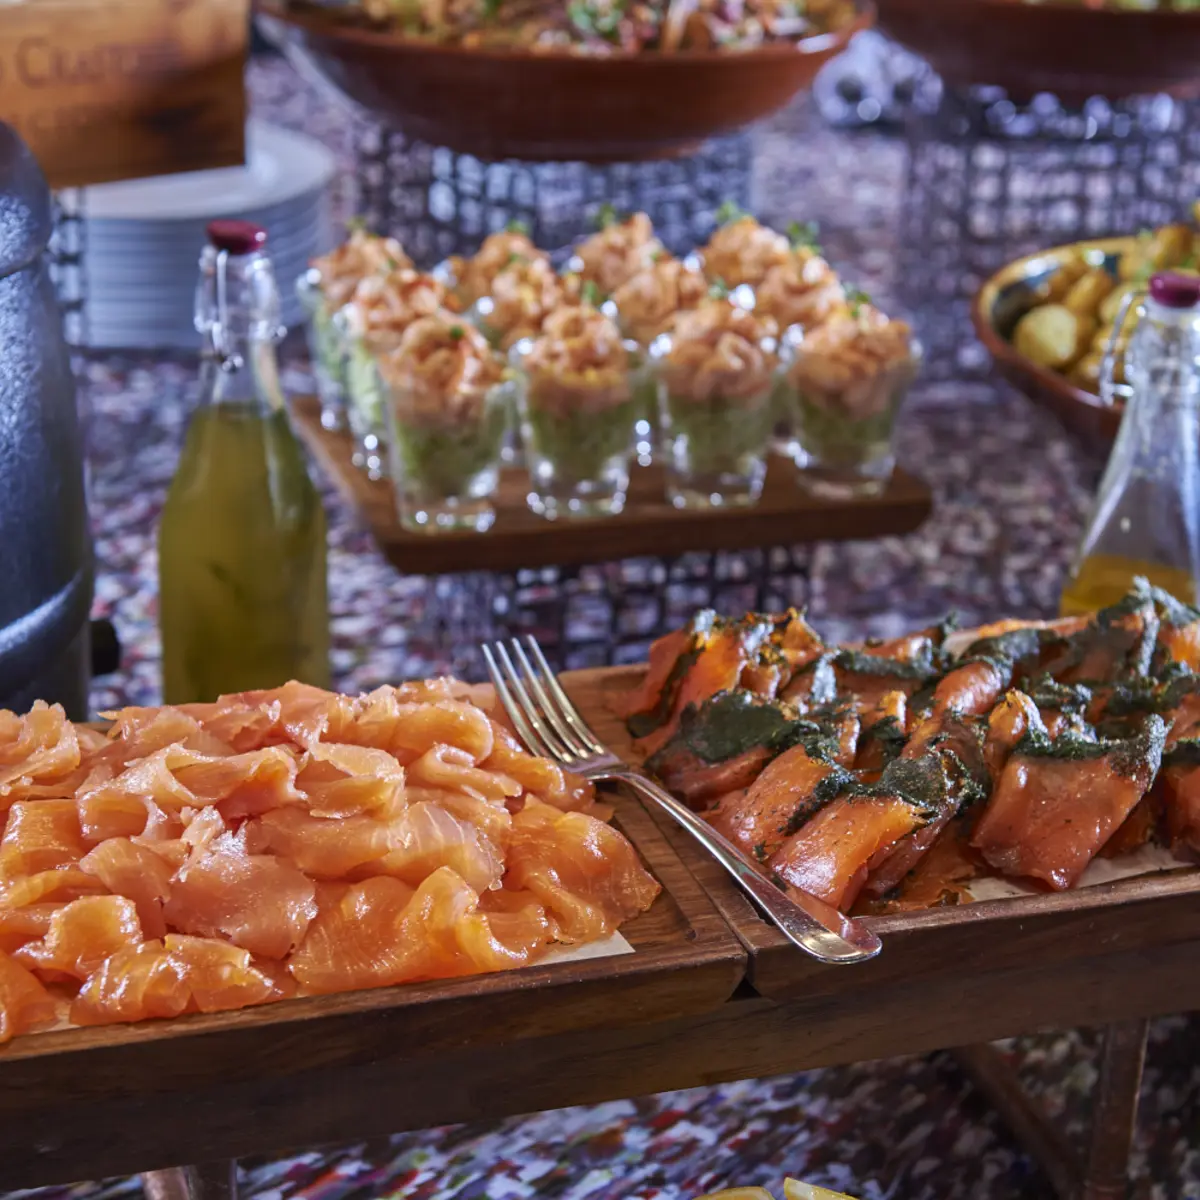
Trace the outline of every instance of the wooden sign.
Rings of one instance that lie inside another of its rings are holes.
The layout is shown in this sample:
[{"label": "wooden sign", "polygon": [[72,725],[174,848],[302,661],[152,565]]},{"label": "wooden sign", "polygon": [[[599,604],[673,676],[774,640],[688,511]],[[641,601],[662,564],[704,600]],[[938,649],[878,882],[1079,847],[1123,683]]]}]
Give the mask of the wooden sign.
[{"label": "wooden sign", "polygon": [[243,74],[249,26],[249,0],[0,0],[0,118],[15,127],[36,155],[53,189],[241,164],[244,160],[245,95]]}]

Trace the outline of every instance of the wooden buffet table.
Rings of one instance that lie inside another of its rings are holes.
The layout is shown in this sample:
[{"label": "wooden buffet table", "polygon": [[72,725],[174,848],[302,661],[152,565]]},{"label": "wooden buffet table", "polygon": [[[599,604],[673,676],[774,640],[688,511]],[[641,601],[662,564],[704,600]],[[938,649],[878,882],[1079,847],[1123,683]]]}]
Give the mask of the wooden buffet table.
[{"label": "wooden buffet table", "polygon": [[[963,1047],[960,1058],[1045,1167],[1062,1196],[1090,1200],[1122,1196],[1148,1017],[1200,1007],[1200,907],[1195,870],[1074,892],[879,918],[884,952],[871,963],[826,967],[784,946],[706,856],[677,828],[660,829],[637,803],[620,797],[617,817],[665,888],[653,909],[624,928],[637,954],[466,979],[291,1001],[240,1012],[20,1037],[0,1052],[0,1188],[19,1188],[199,1163],[226,1164],[189,1176],[223,1192],[230,1188],[228,1160],[454,1122],[478,1120],[863,1060]],[[1090,1153],[1084,1169],[1030,1105],[988,1041],[1006,1036],[1081,1025],[1109,1025]],[[605,693],[628,684],[629,667],[566,677],[578,703],[614,746],[625,740],[618,721],[602,712]],[[160,1200],[187,1193],[182,1173],[148,1175],[149,1190]]]}]

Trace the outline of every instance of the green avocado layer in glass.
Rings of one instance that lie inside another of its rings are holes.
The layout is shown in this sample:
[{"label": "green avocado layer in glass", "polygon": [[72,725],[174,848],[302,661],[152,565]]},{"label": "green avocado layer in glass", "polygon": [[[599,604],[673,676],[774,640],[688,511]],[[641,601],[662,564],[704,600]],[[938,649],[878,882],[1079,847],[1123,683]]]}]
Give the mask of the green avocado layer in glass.
[{"label": "green avocado layer in glass", "polygon": [[865,418],[854,417],[816,404],[799,394],[796,405],[796,430],[799,442],[805,451],[824,465],[853,465],[876,456],[890,441],[900,400],[896,398],[883,410]]},{"label": "green avocado layer in glass", "polygon": [[668,437],[687,436],[689,468],[696,473],[740,473],[745,459],[763,457],[772,428],[773,415],[769,392],[750,400],[715,397],[699,401],[665,392],[665,404],[669,421]]},{"label": "green avocado layer in glass", "polygon": [[332,382],[341,386],[345,386],[345,363],[341,339],[327,306],[322,302],[317,302],[310,315],[311,342],[312,351],[326,377]]},{"label": "green avocado layer in glass", "polygon": [[346,363],[346,382],[350,408],[360,435],[365,432],[381,432],[384,412],[383,386],[373,357],[361,339],[355,339],[350,345]]},{"label": "green avocado layer in glass", "polygon": [[565,479],[580,481],[594,480],[601,476],[614,458],[625,459],[632,453],[635,424],[642,415],[642,399],[635,393],[626,400],[612,407],[586,411],[577,409],[560,412],[547,406],[538,406],[535,388],[526,398],[524,415],[526,447],[528,451],[549,461],[558,475]]},{"label": "green avocado layer in glass", "polygon": [[495,388],[489,393],[479,417],[457,425],[426,425],[404,420],[398,412],[393,414],[392,428],[394,472],[401,487],[410,492],[441,498],[468,495],[477,476],[498,463],[509,424],[510,412],[509,400],[505,388]]}]

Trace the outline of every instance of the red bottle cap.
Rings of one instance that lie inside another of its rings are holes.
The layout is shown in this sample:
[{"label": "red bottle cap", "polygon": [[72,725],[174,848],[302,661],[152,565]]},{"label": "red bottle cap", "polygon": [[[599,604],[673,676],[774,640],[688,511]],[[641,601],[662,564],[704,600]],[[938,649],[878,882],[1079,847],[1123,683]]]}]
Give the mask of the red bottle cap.
[{"label": "red bottle cap", "polygon": [[207,227],[207,235],[210,242],[216,249],[237,256],[250,254],[262,249],[267,241],[267,232],[264,228],[247,221],[235,219],[221,219],[210,222]]},{"label": "red bottle cap", "polygon": [[1150,278],[1149,292],[1152,299],[1166,307],[1177,309],[1184,309],[1193,307],[1200,303],[1200,277],[1187,276],[1167,272],[1156,274]]}]

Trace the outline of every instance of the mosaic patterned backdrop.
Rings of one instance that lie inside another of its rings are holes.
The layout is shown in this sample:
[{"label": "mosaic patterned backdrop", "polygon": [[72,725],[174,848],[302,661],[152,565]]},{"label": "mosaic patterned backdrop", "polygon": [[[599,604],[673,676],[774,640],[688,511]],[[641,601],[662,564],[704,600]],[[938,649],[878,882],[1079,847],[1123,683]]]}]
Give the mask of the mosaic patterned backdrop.
[{"label": "mosaic patterned backdrop", "polygon": [[[476,1126],[437,1129],[270,1162],[243,1163],[245,1188],[256,1197],[331,1200],[397,1195],[420,1200],[505,1200],[535,1196],[577,1200],[683,1200],[727,1183],[777,1185],[786,1172],[873,1200],[1049,1200],[1049,1188],[947,1055],[934,1055],[669,1094]],[[932,484],[938,507],[924,529],[908,538],[796,549],[804,569],[792,601],[807,603],[817,623],[834,637],[899,632],[955,607],[969,623],[1011,612],[1050,615],[1100,467],[1026,402],[1004,391],[964,387],[935,403],[918,397],[904,422],[900,459]],[[126,656],[120,673],[96,682],[94,706],[155,702],[159,698],[153,530],[178,450],[194,377],[189,366],[111,359],[89,367],[91,501],[101,567],[96,610],[116,622]],[[765,217],[819,219],[833,261],[886,298],[895,283],[896,206],[904,171],[901,147],[874,134],[836,135],[820,127],[804,101],[757,133],[755,191]],[[336,673],[342,686],[357,689],[431,670],[471,666],[470,648],[435,642],[431,612],[466,605],[461,581],[403,577],[383,561],[351,514],[327,488],[331,525],[330,564]],[[1200,1021],[1180,1017],[1154,1024],[1135,1163],[1137,1200],[1200,1200]],[[1091,1034],[1022,1039],[1013,1048],[1032,1087],[1079,1133],[1097,1071]],[[280,63],[255,66],[251,79],[258,114],[318,136],[347,156],[355,133],[350,117],[302,84]],[[123,1180],[24,1194],[94,1200],[134,1193],[137,1181]],[[339,184],[342,211],[353,208],[349,169]]]}]

